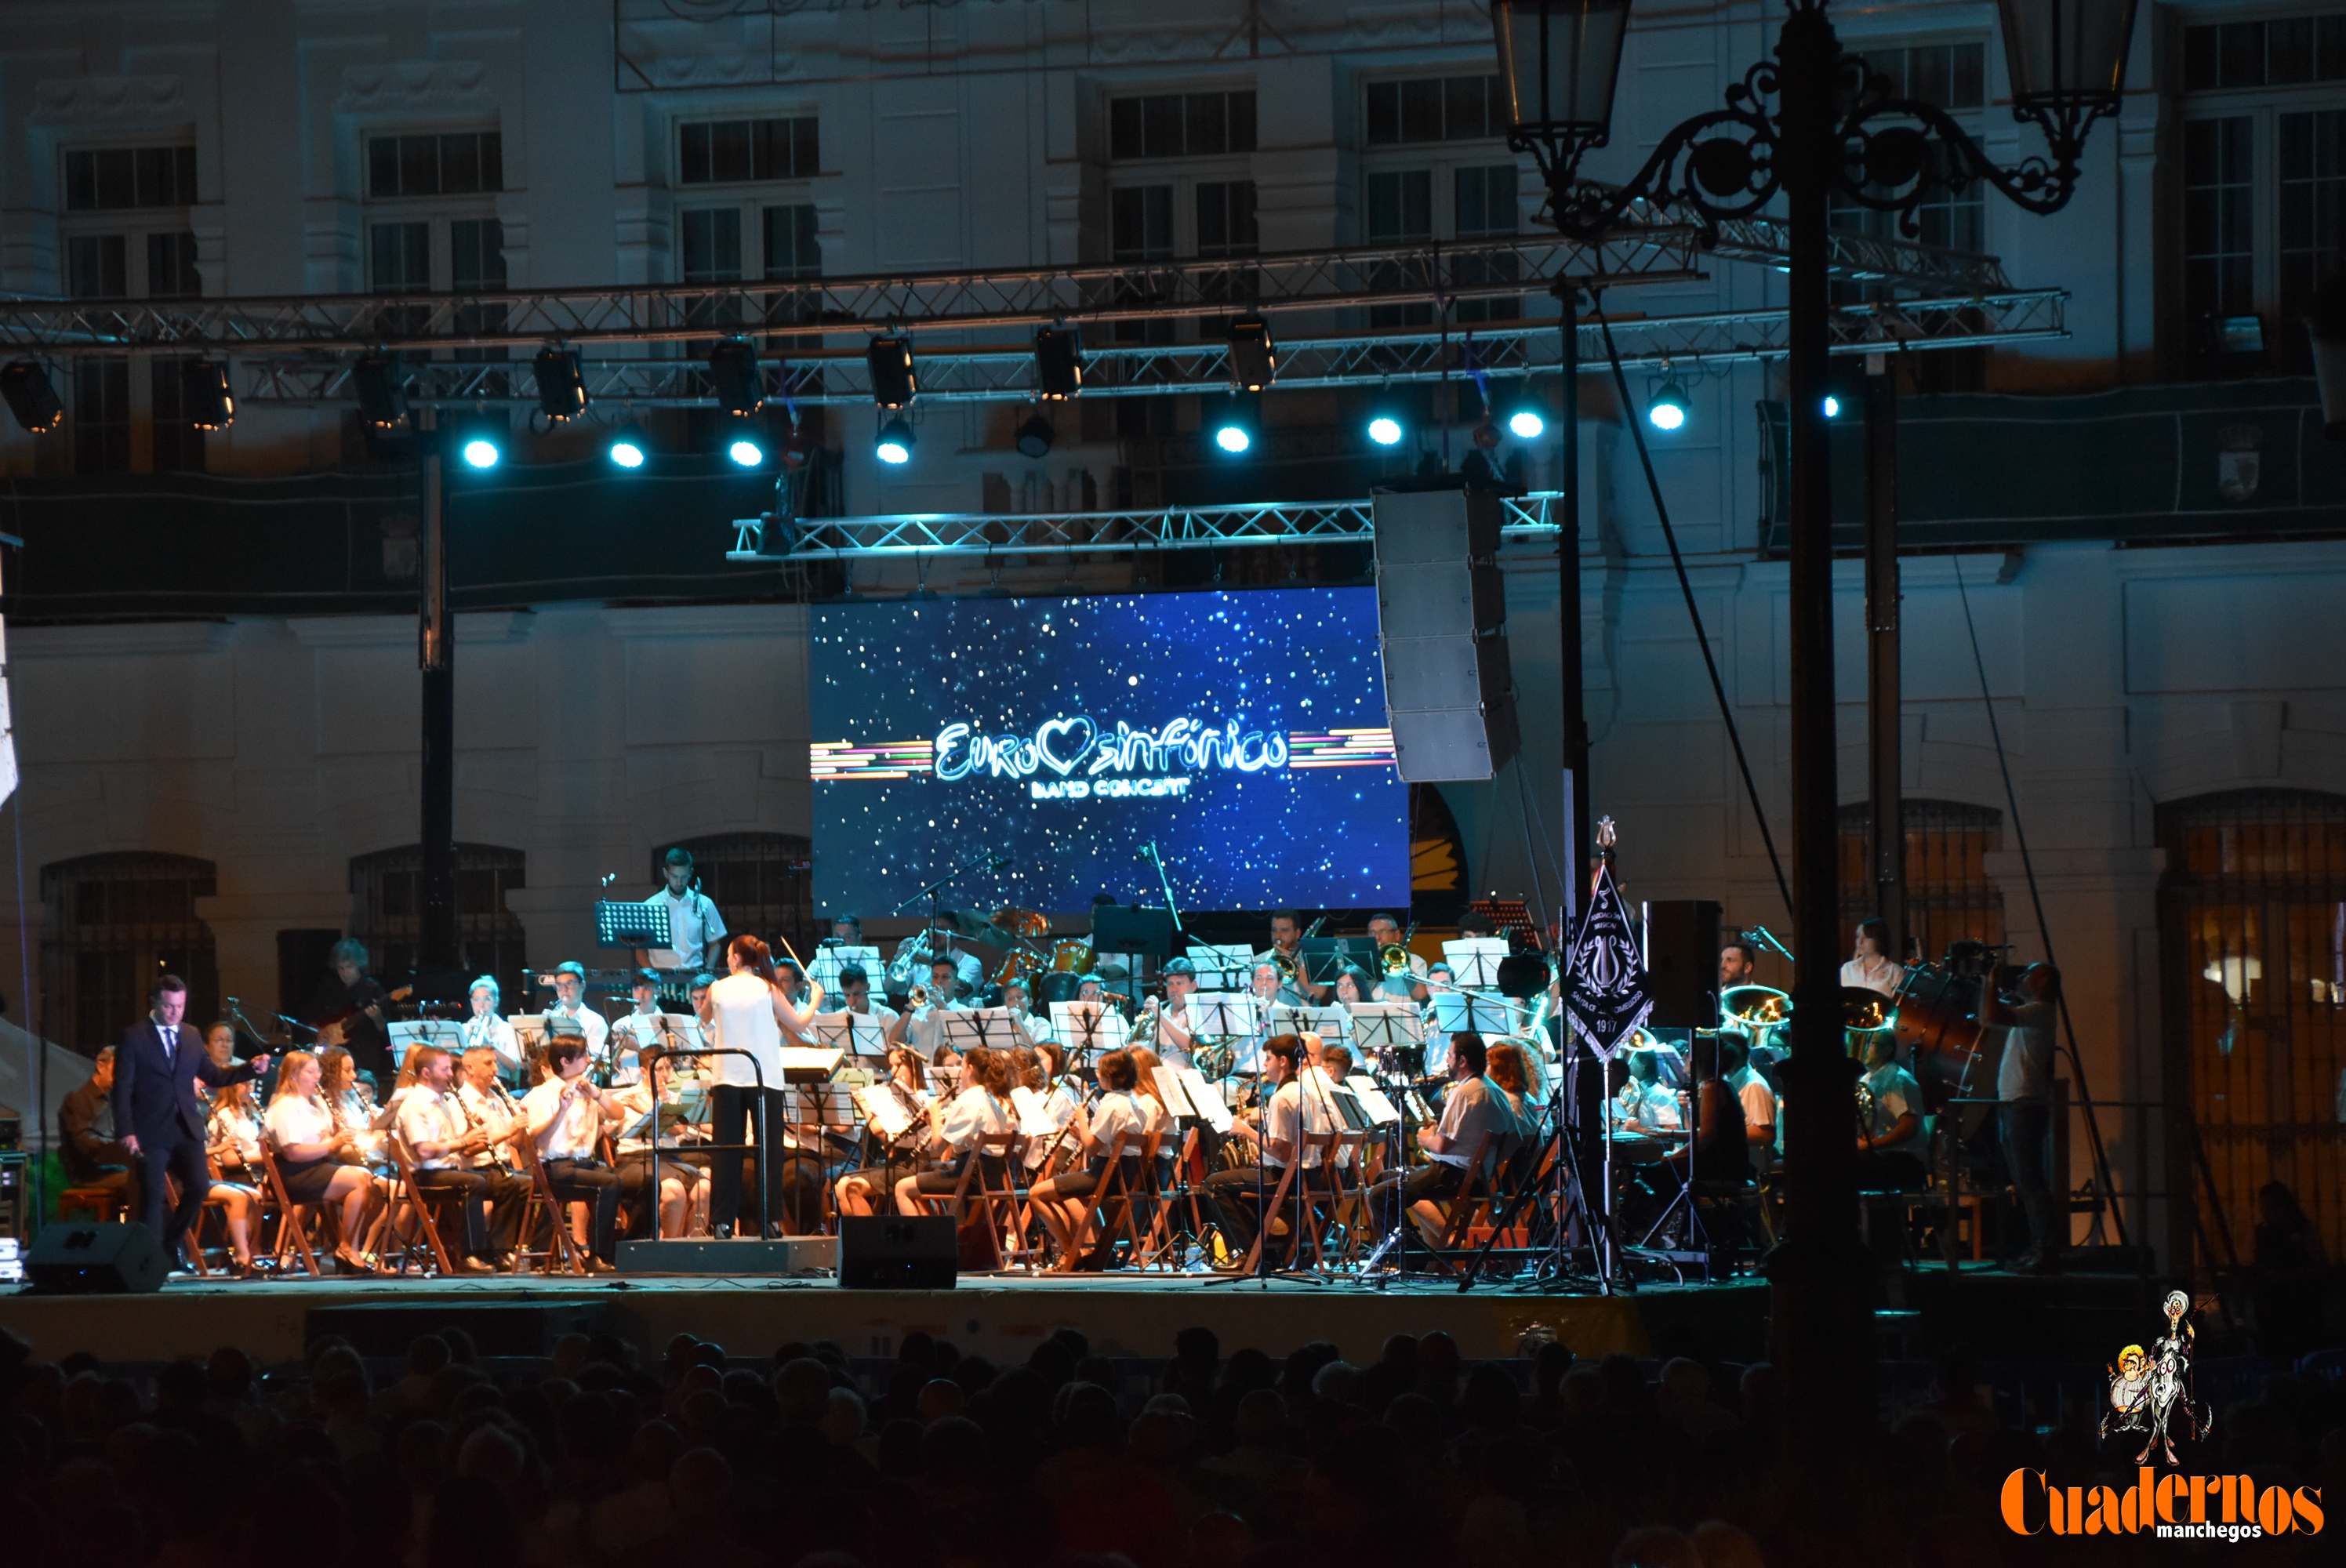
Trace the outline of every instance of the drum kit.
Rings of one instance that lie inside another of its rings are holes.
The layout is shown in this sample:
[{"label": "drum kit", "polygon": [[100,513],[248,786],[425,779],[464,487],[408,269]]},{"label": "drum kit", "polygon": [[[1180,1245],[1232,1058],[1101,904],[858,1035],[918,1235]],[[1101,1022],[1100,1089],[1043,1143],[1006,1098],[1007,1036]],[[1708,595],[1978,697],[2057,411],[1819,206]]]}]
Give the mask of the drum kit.
[{"label": "drum kit", "polygon": [[1051,939],[1049,917],[1038,911],[1005,906],[988,917],[973,911],[940,911],[933,924],[910,934],[899,943],[886,972],[886,990],[893,995],[908,995],[923,979],[936,950],[950,953],[970,951],[985,967],[985,988],[994,991],[1016,982],[1028,987],[1030,1003],[1039,1009],[1052,1002],[1076,1000],[1082,977],[1093,970],[1095,955],[1089,943],[1076,939]]}]

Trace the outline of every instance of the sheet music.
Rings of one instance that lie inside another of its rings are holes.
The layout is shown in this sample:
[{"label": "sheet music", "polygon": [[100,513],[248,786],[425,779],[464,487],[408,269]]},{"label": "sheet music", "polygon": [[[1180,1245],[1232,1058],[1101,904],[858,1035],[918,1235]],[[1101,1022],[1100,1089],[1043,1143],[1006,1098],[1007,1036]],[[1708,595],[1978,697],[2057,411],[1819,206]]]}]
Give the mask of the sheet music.
[{"label": "sheet music", "polygon": [[1504,996],[1463,995],[1454,991],[1433,992],[1433,1016],[1427,1026],[1443,1034],[1480,1034],[1495,1027],[1503,1036],[1513,1033],[1531,1019],[1531,1005]]},{"label": "sheet music", "polygon": [[1232,1124],[1231,1114],[1220,1093],[1193,1066],[1183,1066],[1173,1071],[1193,1112],[1218,1134],[1227,1135]]},{"label": "sheet music", "polygon": [[876,1017],[867,1014],[854,1014],[842,1010],[835,1013],[817,1013],[813,1019],[817,1038],[823,1045],[849,1054],[867,1056],[886,1056],[884,1032]]},{"label": "sheet music", "polygon": [[822,986],[825,995],[835,995],[840,992],[839,971],[849,964],[861,965],[868,977],[876,983],[885,974],[878,946],[837,946],[821,948],[806,967],[810,979]]},{"label": "sheet music", "polygon": [[1508,956],[1508,943],[1504,938],[1474,938],[1443,942],[1442,946],[1445,960],[1450,963],[1455,982],[1462,986],[1485,988],[1496,986],[1499,963]]},{"label": "sheet music", "polygon": [[1246,992],[1200,992],[1191,993],[1187,1000],[1185,1018],[1192,1037],[1229,1038],[1251,1036],[1258,1028],[1257,999]]},{"label": "sheet music", "polygon": [[1124,1048],[1128,1043],[1127,1023],[1121,1013],[1099,1002],[1055,1002],[1050,1004],[1050,1021],[1059,1044],[1069,1050],[1089,1049],[1106,1051]]},{"label": "sheet music", "polygon": [[1030,1138],[1048,1139],[1056,1136],[1058,1125],[1051,1115],[1048,1102],[1045,1096],[1028,1086],[1022,1084],[1015,1087],[1011,1095],[1012,1103],[1018,1114],[1020,1133]]},{"label": "sheet music", "polygon": [[1353,1074],[1345,1080],[1345,1084],[1368,1115],[1370,1126],[1380,1127],[1395,1125],[1401,1119],[1400,1113],[1372,1077],[1364,1074]]},{"label": "sheet music", "polygon": [[877,1084],[852,1091],[854,1101],[884,1137],[892,1141],[911,1129],[914,1124],[914,1114],[889,1084]]},{"label": "sheet music", "polygon": [[1207,944],[1192,942],[1185,954],[1195,967],[1199,991],[1247,991],[1254,962],[1253,952],[1250,944]]},{"label": "sheet music", "polygon": [[1309,1026],[1311,1032],[1319,1035],[1323,1044],[1350,1042],[1354,1036],[1355,1027],[1352,1013],[1347,1004],[1332,1003],[1326,1006],[1308,1009],[1311,1021]]},{"label": "sheet music", "polygon": [[1190,1105],[1188,1095],[1180,1076],[1181,1070],[1160,1062],[1154,1070],[1152,1079],[1159,1098],[1175,1117],[1195,1116],[1199,1114]]}]

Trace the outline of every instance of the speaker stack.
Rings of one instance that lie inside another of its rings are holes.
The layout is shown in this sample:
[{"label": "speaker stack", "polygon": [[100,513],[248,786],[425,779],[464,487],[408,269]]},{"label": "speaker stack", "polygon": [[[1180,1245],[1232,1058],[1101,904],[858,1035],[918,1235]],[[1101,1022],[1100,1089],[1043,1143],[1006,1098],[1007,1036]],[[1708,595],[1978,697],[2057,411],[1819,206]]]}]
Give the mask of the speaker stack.
[{"label": "speaker stack", "polygon": [[151,1231],[143,1224],[52,1223],[40,1229],[25,1258],[25,1275],[31,1288],[44,1294],[70,1295],[155,1293],[162,1288],[169,1265]]},{"label": "speaker stack", "polygon": [[1495,560],[1504,516],[1501,498],[1488,492],[1449,489],[1379,491],[1372,503],[1380,633],[1389,722],[1394,734],[1400,776],[1409,781],[1486,780],[1515,754],[1518,740],[1505,642],[1504,589]]}]

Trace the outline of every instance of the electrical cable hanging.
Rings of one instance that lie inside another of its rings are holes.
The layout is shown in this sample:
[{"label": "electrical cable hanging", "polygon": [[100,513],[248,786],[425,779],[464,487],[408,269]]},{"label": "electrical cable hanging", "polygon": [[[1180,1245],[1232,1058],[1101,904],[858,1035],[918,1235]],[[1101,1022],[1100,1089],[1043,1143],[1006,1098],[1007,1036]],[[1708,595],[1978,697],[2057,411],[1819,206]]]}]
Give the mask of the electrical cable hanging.
[{"label": "electrical cable hanging", "polygon": [[[2058,964],[2022,820],[1968,597],[1960,556],[1951,556],[1984,705],[1998,760],[2006,805],[2047,964],[2058,972]],[[2065,984],[2056,1000],[2066,1041],[2064,1046],[2075,1076],[2077,1096],[2087,1133],[2095,1177],[2108,1206],[2113,1227],[2119,1246],[2127,1245],[2127,1234],[2098,1123],[2096,1104],[2087,1084]]]},{"label": "electrical cable hanging", "polygon": [[[1624,420],[1632,435],[1714,695],[1785,909],[1791,911],[1794,903],[1769,824],[1705,627],[1638,418]],[[1604,340],[1606,351],[1625,413],[1633,408],[1624,369],[1596,290],[1590,291],[1590,306]]]}]

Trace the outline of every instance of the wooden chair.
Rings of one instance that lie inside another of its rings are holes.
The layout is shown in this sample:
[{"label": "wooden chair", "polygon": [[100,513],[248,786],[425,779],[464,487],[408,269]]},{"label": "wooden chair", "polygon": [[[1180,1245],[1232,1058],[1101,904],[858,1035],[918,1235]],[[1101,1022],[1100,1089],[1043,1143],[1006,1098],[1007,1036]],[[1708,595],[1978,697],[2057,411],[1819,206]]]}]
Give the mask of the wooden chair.
[{"label": "wooden chair", "polygon": [[[1020,1188],[1027,1139],[1015,1131],[1009,1133],[981,1135],[971,1164],[975,1167],[974,1199],[984,1214],[996,1270],[1007,1268],[1014,1254],[1024,1259],[1032,1252],[1016,1228],[1022,1211],[1030,1206],[1032,1190]],[[989,1179],[988,1168],[997,1174]]]},{"label": "wooden chair", "polygon": [[1181,1265],[1173,1231],[1176,1219],[1186,1214],[1188,1237],[1200,1243],[1206,1227],[1198,1203],[1199,1187],[1188,1176],[1198,1157],[1201,1142],[1199,1130],[1193,1125],[1184,1133],[1180,1150],[1174,1162],[1172,1181],[1168,1185],[1161,1178],[1162,1165],[1153,1161],[1143,1172],[1148,1186],[1148,1220],[1137,1267],[1176,1268]]},{"label": "wooden chair", "polygon": [[1324,1232],[1332,1234],[1341,1227],[1342,1236],[1332,1250],[1335,1267],[1346,1266],[1363,1254],[1370,1244],[1372,1224],[1366,1200],[1366,1168],[1371,1131],[1364,1130],[1342,1131],[1332,1135],[1323,1164],[1328,1188]]},{"label": "wooden chair", "polygon": [[[1105,1152],[1106,1161],[1097,1184],[1086,1203],[1085,1232],[1088,1234],[1096,1221],[1099,1235],[1090,1247],[1112,1251],[1119,1238],[1127,1241],[1131,1257],[1138,1257],[1141,1238],[1134,1224],[1134,1194],[1126,1176],[1125,1157],[1130,1132],[1119,1128]],[[1059,1260],[1059,1272],[1074,1272],[1088,1252],[1079,1235],[1076,1246]],[[1160,1135],[1153,1130],[1145,1135],[1138,1156],[1145,1169],[1152,1169]]]},{"label": "wooden chair", "polygon": [[1487,1132],[1481,1136],[1465,1167],[1457,1193],[1434,1206],[1444,1216],[1442,1235],[1433,1249],[1433,1257],[1446,1273],[1460,1273],[1458,1256],[1464,1247],[1467,1229],[1475,1217],[1490,1216],[1496,1163],[1496,1140]]},{"label": "wooden chair", "polygon": [[[925,1214],[950,1217],[961,1223],[968,1214],[974,1189],[989,1146],[1005,1147],[1015,1135],[988,1135],[982,1136],[963,1159],[961,1169],[953,1189],[940,1193],[915,1193],[915,1205]],[[998,1271],[1003,1266],[1002,1233],[994,1227],[990,1206],[986,1216],[987,1247],[991,1260],[988,1268]]]},{"label": "wooden chair", "polygon": [[[1041,1160],[1028,1167],[1015,1227],[1025,1251],[1039,1256],[1040,1247],[1024,1246],[1036,1235],[1038,1221],[1034,1210],[1032,1189],[1072,1166],[1072,1151],[1081,1146],[1075,1135],[1076,1122],[1072,1120],[1060,1127],[1045,1148]],[[1028,1147],[1030,1155],[1034,1145],[1030,1138]]]},{"label": "wooden chair", "polygon": [[327,1214],[293,1202],[285,1186],[277,1157],[264,1138],[261,1145],[261,1162],[268,1196],[275,1202],[280,1217],[276,1244],[279,1276],[285,1274],[291,1259],[298,1257],[303,1269],[313,1278],[323,1278],[309,1230],[319,1227],[318,1246],[324,1246],[322,1227],[327,1222]]},{"label": "wooden chair", "polygon": [[395,1227],[393,1235],[400,1244],[399,1273],[406,1274],[414,1240],[420,1229],[436,1271],[444,1278],[455,1275],[450,1251],[439,1226],[440,1211],[464,1201],[461,1193],[428,1194],[417,1185],[415,1158],[404,1137],[394,1132],[386,1139],[398,1175],[393,1201],[403,1201],[404,1227]]},{"label": "wooden chair", "polygon": [[[523,1137],[511,1142],[528,1186],[511,1272],[521,1273],[536,1260],[542,1273],[566,1272],[584,1275],[584,1248],[571,1234],[569,1207],[556,1196],[532,1138]],[[551,1234],[543,1250],[532,1245],[541,1221]]]},{"label": "wooden chair", "polygon": [[67,1186],[59,1194],[56,1207],[58,1221],[80,1218],[91,1223],[117,1223],[129,1213],[130,1186],[127,1185],[120,1189],[101,1186]]},{"label": "wooden chair", "polygon": [[[1258,1268],[1266,1243],[1270,1239],[1273,1220],[1289,1210],[1294,1187],[1300,1167],[1300,1157],[1281,1167],[1280,1177],[1265,1196],[1264,1207],[1259,1216],[1255,1237],[1240,1264],[1239,1273],[1251,1274]],[[1297,1237],[1291,1229],[1287,1240],[1289,1264],[1294,1261]],[[1235,1201],[1245,1202],[1245,1196],[1242,1193]]]}]

